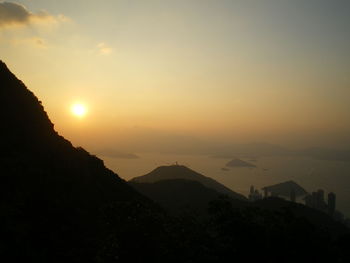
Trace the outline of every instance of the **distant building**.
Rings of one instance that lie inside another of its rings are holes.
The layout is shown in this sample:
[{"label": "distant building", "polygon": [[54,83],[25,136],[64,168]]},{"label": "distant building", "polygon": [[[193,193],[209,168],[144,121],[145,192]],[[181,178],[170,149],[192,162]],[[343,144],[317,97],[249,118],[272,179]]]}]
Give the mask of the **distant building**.
[{"label": "distant building", "polygon": [[264,193],[264,198],[267,198],[268,196],[268,190],[265,188],[263,189]]},{"label": "distant building", "polygon": [[312,195],[311,203],[313,208],[318,209],[317,200],[317,193],[316,192],[312,192],[311,197]]},{"label": "distant building", "polygon": [[328,201],[326,204],[324,196],[324,190],[320,189],[316,191],[318,192],[313,192],[305,197],[304,199],[306,207],[307,206],[325,212],[333,216],[335,212],[336,202],[336,195],[332,192],[328,194]]},{"label": "distant building", "polygon": [[305,203],[305,205],[309,207],[313,207],[312,196],[311,195],[307,195],[304,199]]},{"label": "distant building", "polygon": [[255,200],[261,200],[263,198],[261,193],[257,190],[255,190]]},{"label": "distant building", "polygon": [[254,186],[252,186],[254,185],[250,186],[250,194],[253,194],[254,192]]},{"label": "distant building", "polygon": [[262,195],[258,190],[253,187],[255,186],[251,186],[250,188],[250,192],[249,197],[248,197],[250,201],[254,201],[263,199],[262,198]]},{"label": "distant building", "polygon": [[322,210],[326,210],[327,208],[327,204],[325,203],[324,194],[324,190],[320,189],[316,192],[316,199],[317,197],[316,204],[317,209]]},{"label": "distant building", "polygon": [[323,203],[325,202],[324,195],[324,190],[320,189],[317,191],[318,202]]},{"label": "distant building", "polygon": [[328,212],[330,215],[334,215],[336,204],[336,195],[332,192],[331,191],[328,195]]}]

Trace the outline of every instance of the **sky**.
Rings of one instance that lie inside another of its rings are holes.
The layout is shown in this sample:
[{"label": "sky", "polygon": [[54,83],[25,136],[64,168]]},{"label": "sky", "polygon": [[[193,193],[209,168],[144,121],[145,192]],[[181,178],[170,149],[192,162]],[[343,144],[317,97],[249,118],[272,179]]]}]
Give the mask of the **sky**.
[{"label": "sky", "polygon": [[[344,0],[254,0],[235,1],[221,0],[123,0],[94,1],[86,0],[25,0],[13,2],[0,2],[0,57],[9,67],[40,99],[59,133],[77,145],[92,149],[101,148],[119,148],[126,151],[145,151],[149,149],[181,147],[188,150],[199,145],[259,142],[265,142],[299,148],[315,146],[344,148],[350,145],[350,1]],[[87,112],[84,117],[76,117],[70,110],[75,102],[85,104]]]}]

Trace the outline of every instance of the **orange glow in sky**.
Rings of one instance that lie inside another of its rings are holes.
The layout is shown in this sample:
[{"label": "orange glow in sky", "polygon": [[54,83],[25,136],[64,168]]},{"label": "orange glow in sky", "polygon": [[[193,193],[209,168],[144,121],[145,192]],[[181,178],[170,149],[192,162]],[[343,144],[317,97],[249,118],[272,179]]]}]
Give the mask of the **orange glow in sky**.
[{"label": "orange glow in sky", "polygon": [[78,117],[84,117],[86,115],[87,111],[87,110],[86,106],[80,103],[76,103],[72,105],[71,110],[74,115]]}]

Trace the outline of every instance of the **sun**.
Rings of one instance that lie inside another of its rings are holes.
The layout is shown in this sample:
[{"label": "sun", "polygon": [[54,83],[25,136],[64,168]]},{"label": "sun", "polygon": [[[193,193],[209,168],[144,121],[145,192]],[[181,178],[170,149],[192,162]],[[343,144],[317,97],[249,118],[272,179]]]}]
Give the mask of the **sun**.
[{"label": "sun", "polygon": [[84,117],[86,115],[87,111],[87,109],[85,105],[80,103],[76,103],[72,105],[71,110],[74,115],[78,117]]}]

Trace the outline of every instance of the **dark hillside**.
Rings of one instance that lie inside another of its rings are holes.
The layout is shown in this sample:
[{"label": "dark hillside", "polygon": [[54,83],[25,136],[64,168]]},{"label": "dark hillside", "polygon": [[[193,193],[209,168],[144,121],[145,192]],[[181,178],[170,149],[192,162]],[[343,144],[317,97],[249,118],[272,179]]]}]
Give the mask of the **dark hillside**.
[{"label": "dark hillside", "polygon": [[[206,216],[209,202],[218,198],[224,194],[222,194],[210,188],[206,187],[197,181],[193,181],[182,179],[171,179],[167,180],[163,180],[152,183],[143,183],[129,182],[129,184],[142,194],[157,202],[168,211],[175,215],[179,215],[189,213],[191,213],[199,217]],[[244,205],[246,202],[232,198],[232,202],[238,203]]]},{"label": "dark hillside", "polygon": [[[31,91],[9,71],[4,63],[0,62],[0,115],[1,123],[0,136],[1,140],[0,153],[0,203],[1,233],[0,256],[10,256],[19,262],[25,259],[40,262],[62,261],[67,260],[85,262],[96,258],[102,250],[108,250],[108,246],[118,246],[113,255],[137,260],[140,255],[131,253],[131,247],[140,249],[147,255],[160,254],[156,242],[150,247],[151,241],[162,230],[156,219],[162,216],[160,209],[149,200],[137,192],[110,170],[105,167],[102,161],[81,148],[74,148],[70,142],[58,135],[41,104]],[[107,241],[114,232],[114,243]],[[127,224],[135,231],[125,231]],[[115,222],[113,227],[110,223],[112,215]],[[125,210],[125,206],[132,207]],[[123,213],[118,212],[122,209]]]},{"label": "dark hillside", "polygon": [[241,200],[247,200],[246,197],[241,194],[237,193],[209,177],[207,177],[185,166],[181,165],[171,165],[169,166],[162,166],[158,167],[149,173],[148,174],[131,179],[130,182],[151,183],[157,182],[163,180],[181,179],[193,181],[196,181],[208,188],[210,188],[222,194],[227,195],[233,198]]}]

